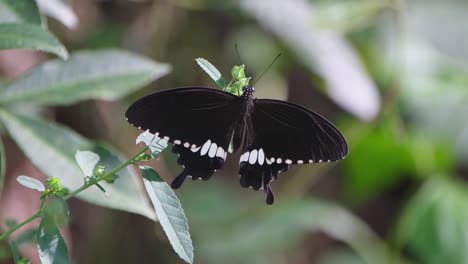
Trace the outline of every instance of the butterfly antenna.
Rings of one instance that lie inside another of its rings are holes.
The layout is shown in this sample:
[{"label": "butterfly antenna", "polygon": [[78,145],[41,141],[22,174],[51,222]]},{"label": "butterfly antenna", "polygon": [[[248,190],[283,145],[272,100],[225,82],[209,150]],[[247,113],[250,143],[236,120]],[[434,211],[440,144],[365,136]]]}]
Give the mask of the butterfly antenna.
[{"label": "butterfly antenna", "polygon": [[282,54],[281,53],[276,56],[276,57],[266,69],[267,70],[264,70],[262,74],[252,83],[252,86],[261,79],[264,74],[269,70],[276,61]]},{"label": "butterfly antenna", "polygon": [[238,46],[236,42],[235,47],[235,48],[239,62],[240,65],[242,65],[242,61],[238,50]]}]

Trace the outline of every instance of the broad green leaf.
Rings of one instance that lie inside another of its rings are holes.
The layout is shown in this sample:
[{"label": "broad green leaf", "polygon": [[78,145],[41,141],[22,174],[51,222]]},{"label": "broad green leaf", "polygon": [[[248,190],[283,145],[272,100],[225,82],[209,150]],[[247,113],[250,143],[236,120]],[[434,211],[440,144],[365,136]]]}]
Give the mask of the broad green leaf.
[{"label": "broad green leaf", "polygon": [[[201,233],[193,235],[200,239],[198,246],[202,255],[216,263],[223,259],[223,263],[251,263],[260,256],[274,256],[279,252],[285,252],[294,247],[302,240],[307,233],[320,231],[335,239],[344,243],[354,250],[366,263],[392,264],[401,263],[395,255],[392,259],[390,250],[384,242],[375,235],[365,223],[344,208],[329,202],[314,199],[314,200],[282,202],[275,205],[274,210],[265,210],[261,209],[245,211],[237,217],[232,217],[227,221],[210,222],[209,228],[196,228],[192,229]],[[224,210],[229,214],[230,208],[228,204]],[[221,209],[216,214],[224,214]],[[204,236],[208,239],[201,240]]]},{"label": "broad green leaf", "polygon": [[216,82],[220,88],[224,89],[226,85],[225,82],[225,81],[221,74],[216,68],[215,66],[214,66],[208,61],[202,58],[197,58],[196,60],[199,66]]},{"label": "broad green leaf", "polygon": [[4,148],[3,143],[0,136],[0,195],[2,192],[3,187],[4,183],[6,170],[6,163],[5,152]]},{"label": "broad green leaf", "polygon": [[100,157],[96,154],[92,152],[88,151],[80,151],[78,150],[75,155],[75,159],[82,171],[85,176],[92,176],[94,171],[95,166],[96,166],[100,159]]},{"label": "broad green leaf", "polygon": [[[401,99],[404,104],[406,112],[411,121],[412,126],[439,141],[443,140],[450,145],[454,146],[457,160],[465,162],[468,160],[468,122],[460,113],[464,113],[468,111],[468,73],[466,67],[462,67],[451,57],[445,56],[438,50],[428,44],[413,40],[404,46],[408,46],[404,53],[407,54],[405,63],[407,69],[412,69],[411,74],[405,75],[403,80],[404,89],[401,90]],[[463,44],[454,42],[454,46]]]},{"label": "broad green leaf", "polygon": [[[84,138],[75,132],[63,126],[46,121],[37,117],[28,117],[7,112],[1,110],[0,117],[4,122],[9,134],[37,167],[48,176],[54,176],[60,178],[62,185],[72,190],[79,188],[83,183],[83,175],[75,160],[75,154],[78,149],[85,149],[93,152],[100,156],[100,164],[110,169],[115,168],[123,162],[112,148],[106,145],[95,143]],[[147,199],[141,191],[141,185],[134,171],[128,167],[118,172],[120,177],[112,184],[102,183],[109,195],[109,199],[104,199],[100,190],[96,188],[90,188],[80,193],[77,197],[94,204],[140,214],[154,220],[156,216]]]},{"label": "broad green leaf", "polygon": [[466,221],[468,218],[468,193],[466,184],[462,182],[449,177],[442,177],[436,176],[429,179],[409,202],[400,219],[397,230],[399,245],[405,246],[410,253],[418,259],[420,263],[432,264],[447,263],[460,264],[465,263],[468,258],[468,233],[466,227]]},{"label": "broad green leaf", "polygon": [[167,147],[168,143],[168,141],[164,139],[162,139],[156,136],[148,131],[146,131],[142,133],[137,137],[136,142],[137,144],[141,142],[145,144],[149,147],[152,154],[152,157],[156,159],[163,150]]},{"label": "broad green leaf", "polygon": [[45,191],[45,187],[43,184],[43,183],[36,179],[27,176],[21,175],[23,176],[18,176],[16,180],[22,185],[28,188],[36,190],[40,192],[41,192]]},{"label": "broad green leaf", "polygon": [[323,78],[325,82],[328,95],[339,105],[360,119],[368,121],[376,117],[380,108],[380,96],[375,84],[367,72],[357,53],[341,32],[320,31],[313,28],[313,20],[315,8],[312,2],[307,0],[279,0],[261,1],[241,0],[239,2],[241,9],[258,20],[261,25],[284,41],[304,64]]},{"label": "broad green leaf", "polygon": [[401,181],[404,177],[416,174],[416,168],[411,153],[409,140],[395,133],[390,124],[383,124],[369,133],[352,147],[353,154],[346,158],[343,162],[345,189],[347,196],[356,202],[362,202],[387,189]]},{"label": "broad green leaf", "polygon": [[141,167],[142,172],[144,179],[144,184],[147,192],[152,202],[159,220],[175,252],[185,261],[189,263],[193,263],[193,247],[186,218],[179,200],[171,188],[159,175],[159,174],[150,167]]},{"label": "broad green leaf", "polygon": [[65,264],[70,263],[70,259],[68,253],[68,249],[63,237],[60,232],[56,224],[52,219],[46,217],[42,219],[37,232],[37,237],[39,256],[42,264]]},{"label": "broad green leaf", "polygon": [[67,59],[68,55],[66,48],[58,41],[56,37],[49,32],[41,28],[40,26],[31,24],[0,24],[0,49],[30,49],[53,53],[63,59]]},{"label": "broad green leaf", "polygon": [[333,30],[343,32],[348,32],[364,26],[368,26],[373,23],[373,20],[377,18],[380,12],[387,8],[392,8],[395,4],[389,1],[358,0],[351,1],[345,0],[336,0],[334,1],[319,1],[316,5],[316,11],[313,20],[314,26],[322,30]]},{"label": "broad green leaf", "polygon": [[41,25],[41,19],[39,11],[37,4],[35,0],[0,0],[0,23],[25,23]]},{"label": "broad green leaf", "polygon": [[72,9],[67,2],[70,1],[56,0],[36,0],[40,8],[43,13],[56,19],[62,23],[68,28],[73,29],[78,26],[78,19],[76,15]]},{"label": "broad green leaf", "polygon": [[67,61],[57,60],[50,61],[40,65],[8,86],[0,92],[0,104],[9,104],[24,103],[40,105],[66,105],[87,99],[95,99],[116,100],[167,74],[170,69],[170,65],[157,63],[136,54],[120,50],[102,50],[100,51],[84,51],[73,53]]}]

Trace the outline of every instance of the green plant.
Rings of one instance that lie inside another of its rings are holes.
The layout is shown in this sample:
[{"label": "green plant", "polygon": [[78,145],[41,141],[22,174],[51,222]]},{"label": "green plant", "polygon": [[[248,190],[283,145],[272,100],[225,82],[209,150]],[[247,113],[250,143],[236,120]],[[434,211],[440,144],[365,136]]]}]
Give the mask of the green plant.
[{"label": "green plant", "polygon": [[[1,241],[24,225],[38,218],[42,219],[39,228],[34,232],[37,240],[40,258],[43,263],[69,263],[68,249],[57,227],[66,223],[69,215],[66,200],[75,197],[98,205],[137,213],[154,220],[160,219],[176,252],[190,264],[193,260],[192,249],[187,223],[180,223],[180,219],[185,219],[177,198],[155,171],[148,167],[142,167],[144,182],[152,202],[157,208],[156,215],[137,184],[137,176],[126,166],[149,159],[145,148],[127,161],[122,161],[119,154],[108,145],[88,140],[67,127],[48,121],[33,112],[25,112],[24,108],[67,105],[88,99],[116,100],[155,80],[168,73],[170,69],[169,65],[154,62],[141,56],[122,50],[79,51],[69,55],[66,49],[53,34],[48,31],[35,1],[13,1],[5,0],[0,2],[0,10],[7,21],[0,20],[0,49],[22,48],[49,52],[59,56],[66,61],[58,59],[45,62],[15,80],[5,83],[0,89],[0,122],[8,134],[32,161],[45,175],[57,177],[48,178],[46,187],[41,182],[26,176],[17,177],[18,182],[25,186],[42,192],[40,209],[33,215],[20,223],[9,222],[7,231],[0,236]],[[18,247],[25,239],[10,240],[15,262],[22,263],[26,261],[19,258]],[[5,154],[0,141],[0,186],[2,186],[5,174]],[[180,209],[167,213],[166,206],[175,206]],[[174,216],[178,219],[178,226],[174,226]],[[165,192],[164,198],[154,193]],[[112,199],[103,199],[103,192]]]}]

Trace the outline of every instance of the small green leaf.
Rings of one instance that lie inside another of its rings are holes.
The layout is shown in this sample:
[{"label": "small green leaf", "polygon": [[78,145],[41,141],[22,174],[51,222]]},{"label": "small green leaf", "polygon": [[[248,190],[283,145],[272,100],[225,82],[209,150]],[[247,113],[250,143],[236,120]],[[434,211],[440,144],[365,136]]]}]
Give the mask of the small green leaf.
[{"label": "small green leaf", "polygon": [[43,217],[46,218],[53,220],[53,222],[60,226],[66,225],[68,222],[70,212],[69,209],[67,202],[62,198],[61,198],[56,197],[49,200],[48,201],[45,205],[43,209]]},{"label": "small green leaf", "polygon": [[45,191],[45,187],[43,184],[43,183],[36,179],[26,176],[18,176],[16,180],[22,185],[28,188],[36,190],[40,192],[44,192]]},{"label": "small green leaf", "polygon": [[159,174],[150,167],[141,167],[144,180],[144,184],[147,192],[152,202],[161,225],[167,236],[174,250],[182,259],[188,263],[193,263],[193,247],[186,218],[180,202],[171,188],[159,175]]},{"label": "small green leaf", "polygon": [[36,25],[28,24],[0,24],[0,49],[30,49],[53,53],[65,60],[68,56],[67,49],[56,39],[56,37],[49,32]]},{"label": "small green leaf", "polygon": [[[168,141],[164,139],[162,139],[148,131],[145,131],[138,136],[136,140],[136,144],[142,142],[147,145],[150,149],[151,152],[154,159],[156,159],[159,155],[168,145]],[[142,161],[144,160],[139,160]]]},{"label": "small green leaf", "polygon": [[199,66],[215,81],[220,88],[224,89],[226,86],[225,81],[220,72],[208,61],[202,58],[197,58],[196,60]]},{"label": "small green leaf", "polygon": [[18,244],[15,240],[11,240],[10,242],[10,246],[12,253],[14,261],[15,264],[19,262],[20,258],[19,250],[18,248]]},{"label": "small green leaf", "polygon": [[[100,165],[113,169],[123,163],[116,151],[106,145],[95,143],[84,138],[72,130],[60,125],[49,122],[38,117],[28,117],[0,110],[0,119],[3,120],[9,134],[36,166],[46,175],[54,175],[60,178],[62,185],[73,191],[83,185],[83,175],[75,160],[75,154],[78,149],[86,149],[100,155]],[[102,194],[97,188],[90,188],[80,193],[77,197],[94,204],[127,211],[143,215],[154,220],[156,216],[147,199],[141,191],[141,186],[135,173],[127,167],[119,171],[120,178],[113,184],[102,183],[112,199],[103,199]]]},{"label": "small green leaf", "polygon": [[39,256],[42,264],[65,264],[70,263],[67,246],[61,233],[53,219],[44,216],[40,224],[37,232],[37,236]]},{"label": "small green leaf", "polygon": [[94,175],[94,169],[101,158],[96,154],[92,152],[88,151],[80,151],[78,150],[75,155],[75,159],[82,171],[85,176],[90,176]]},{"label": "small green leaf", "polygon": [[17,220],[9,218],[7,219],[6,219],[5,223],[8,228],[12,228],[14,226],[18,224]]},{"label": "small green leaf", "polygon": [[38,7],[36,1],[32,0],[20,0],[22,1],[14,0],[0,0],[0,23],[25,23],[41,25],[41,18]]},{"label": "small green leaf", "polygon": [[167,74],[170,70],[170,65],[157,63],[136,54],[121,50],[101,50],[99,51],[84,51],[73,53],[67,61],[55,60],[49,61],[38,66],[9,85],[0,92],[0,104],[15,104],[19,102],[38,105],[68,105],[86,99],[93,99],[116,100]]},{"label": "small green leaf", "polygon": [[6,168],[6,163],[5,152],[4,148],[3,143],[0,136],[0,195],[2,192],[5,178]]},{"label": "small green leaf", "polygon": [[17,264],[30,264],[30,263],[29,259],[25,258],[21,259],[20,259]]}]

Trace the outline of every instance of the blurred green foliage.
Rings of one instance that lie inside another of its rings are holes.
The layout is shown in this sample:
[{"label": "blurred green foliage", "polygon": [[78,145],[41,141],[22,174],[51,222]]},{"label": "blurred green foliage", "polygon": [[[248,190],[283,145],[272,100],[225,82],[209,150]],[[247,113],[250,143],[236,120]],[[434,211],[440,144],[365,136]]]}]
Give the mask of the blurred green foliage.
[{"label": "blurred green foliage", "polygon": [[[278,190],[278,203],[271,207],[264,206],[259,193],[238,188],[237,158],[229,158],[226,168],[208,182],[187,184],[177,192],[188,220],[195,250],[195,263],[310,263],[329,264],[422,263],[466,263],[468,204],[467,186],[468,160],[468,70],[466,12],[468,8],[466,1],[406,0],[277,0],[273,1],[249,0],[219,2],[214,0],[138,1],[79,1],[72,3],[81,23],[75,31],[67,29],[52,19],[44,32],[53,32],[70,53],[72,63],[82,47],[95,59],[104,53],[100,48],[123,48],[172,65],[172,74],[139,91],[135,90],[168,72],[166,67],[158,76],[151,74],[152,64],[134,76],[121,75],[127,71],[113,72],[130,83],[123,83],[114,75],[106,75],[96,83],[86,78],[79,89],[46,90],[51,94],[36,98],[39,105],[70,105],[51,110],[65,112],[60,120],[92,136],[105,135],[107,140],[123,148],[129,148],[137,134],[125,125],[123,110],[137,98],[156,90],[182,86],[203,85],[214,87],[213,82],[193,61],[202,56],[218,67],[222,75],[227,76],[233,65],[245,64],[245,72],[255,80],[277,54],[282,53],[282,57],[255,86],[257,97],[285,99],[304,105],[332,120],[343,131],[350,144],[350,153],[344,162],[333,165],[315,165],[299,166],[280,176],[273,188]],[[102,223],[103,231],[92,233],[98,242],[76,248],[74,258],[81,263],[109,263],[128,260],[167,263],[177,263],[160,231],[140,217],[108,212]],[[74,146],[95,146],[93,141],[85,139],[69,129],[35,118],[23,116],[17,105],[10,105],[7,112],[0,112],[8,132],[23,146],[44,142],[42,128],[48,127]],[[11,1],[1,0],[0,22],[42,24],[40,17],[29,18]],[[180,170],[171,153],[166,152],[155,165],[163,171],[162,178],[168,180]],[[101,205],[149,215],[145,207],[138,207],[139,197],[113,203],[108,201]],[[48,160],[39,154],[42,149],[61,149],[63,142],[48,143],[28,154],[44,171]],[[18,79],[26,94],[27,88],[42,83],[40,67]],[[49,40],[28,48],[50,51],[56,54],[62,44]],[[75,125],[76,112],[92,113],[86,121],[99,126]],[[17,90],[13,82],[2,82],[2,92],[11,97]],[[71,227],[73,244],[86,244],[76,228]],[[47,80],[58,87],[70,87],[66,77]],[[118,84],[124,90],[117,98],[110,97]],[[28,142],[17,135],[21,127],[29,134]],[[98,100],[121,99],[117,107]],[[94,110],[85,109],[91,104],[81,103],[85,99],[93,99]],[[100,69],[120,60],[110,57]],[[240,64],[233,47],[237,42],[241,57]],[[6,259],[6,253],[2,244],[0,248],[0,259]],[[80,68],[95,67],[100,62],[86,63]],[[0,91],[0,104],[7,105],[6,99]],[[4,162],[4,151],[0,149],[0,165]],[[55,61],[50,63],[62,66],[68,62]],[[114,254],[115,258],[104,256],[102,252]],[[67,76],[77,76],[72,69]],[[121,192],[130,191],[123,184]]]}]

